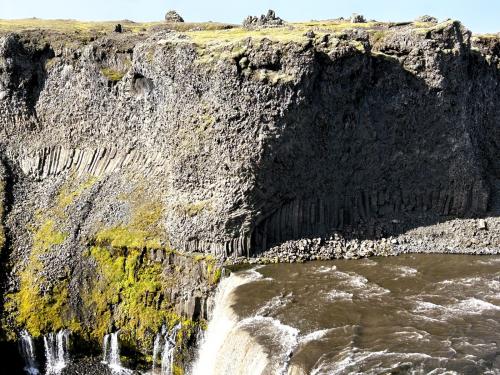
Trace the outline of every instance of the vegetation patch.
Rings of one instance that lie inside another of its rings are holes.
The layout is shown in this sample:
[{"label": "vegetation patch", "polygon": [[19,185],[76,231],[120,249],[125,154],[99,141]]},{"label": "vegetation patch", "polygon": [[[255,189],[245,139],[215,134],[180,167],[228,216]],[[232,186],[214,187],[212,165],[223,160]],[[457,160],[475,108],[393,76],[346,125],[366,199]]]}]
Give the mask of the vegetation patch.
[{"label": "vegetation patch", "polygon": [[[183,351],[187,349],[187,344],[203,323],[180,317],[174,310],[174,306],[169,299],[170,293],[170,288],[176,284],[179,274],[165,272],[162,264],[145,260],[145,250],[130,249],[120,252],[114,252],[107,248],[95,246],[89,250],[89,255],[96,263],[96,277],[93,282],[88,293],[83,296],[86,307],[96,317],[95,324],[91,328],[91,336],[96,340],[101,340],[105,334],[116,329],[120,329],[122,343],[133,351],[138,349],[143,353],[150,353],[155,335],[160,332],[163,324],[170,330],[180,322],[181,328],[177,334],[176,341],[178,349],[178,355],[184,355]],[[147,360],[152,361],[148,356]]]},{"label": "vegetation patch", "polygon": [[64,184],[55,198],[55,204],[44,211],[35,213],[33,226],[29,228],[32,233],[32,247],[26,265],[19,273],[19,290],[6,296],[5,310],[9,316],[15,317],[15,324],[26,329],[35,337],[48,332],[53,332],[67,327],[74,332],[79,332],[80,327],[69,305],[68,292],[68,281],[70,273],[69,269],[63,270],[64,277],[60,277],[58,281],[49,283],[43,275],[44,265],[42,260],[66,241],[68,234],[59,229],[67,218],[65,211],[84,190],[88,189],[95,183],[96,179],[90,179],[82,183],[76,180],[71,180]]},{"label": "vegetation patch", "polygon": [[103,76],[104,76],[111,82],[117,82],[119,81],[125,76],[126,72],[121,71],[110,68],[101,68],[101,72]]},{"label": "vegetation patch", "polygon": [[7,296],[6,311],[10,312],[17,311],[16,320],[18,325],[27,329],[35,338],[46,332],[53,332],[71,325],[66,319],[69,315],[67,281],[64,281],[42,292],[41,287],[44,282],[43,278],[39,276],[43,268],[41,257],[63,243],[67,236],[66,234],[57,230],[54,220],[47,219],[34,230],[33,237],[33,244],[27,265],[20,273],[20,288],[19,292]]},{"label": "vegetation patch", "polygon": [[161,203],[157,202],[148,201],[146,202],[132,202],[131,206],[132,216],[130,222],[120,224],[114,227],[105,229],[97,233],[95,237],[96,243],[102,246],[110,246],[114,248],[141,249],[162,249],[171,250],[164,231],[160,224],[160,220],[163,214],[163,207]]}]

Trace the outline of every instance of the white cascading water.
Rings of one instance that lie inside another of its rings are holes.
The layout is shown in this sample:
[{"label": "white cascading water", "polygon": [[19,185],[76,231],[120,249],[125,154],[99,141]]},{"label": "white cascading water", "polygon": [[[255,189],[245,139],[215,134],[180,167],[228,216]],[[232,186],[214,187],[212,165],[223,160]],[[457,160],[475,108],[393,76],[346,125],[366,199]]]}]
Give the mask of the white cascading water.
[{"label": "white cascading water", "polygon": [[24,370],[30,375],[39,375],[39,371],[37,365],[35,353],[34,349],[33,340],[30,334],[26,331],[22,331],[20,335],[20,343],[21,353],[25,361],[25,365]]},{"label": "white cascading water", "polygon": [[[176,340],[177,334],[181,327],[181,325],[179,322],[171,331],[167,331],[165,325],[162,329],[162,332],[157,334],[155,338],[153,350],[153,361],[152,374],[171,375],[173,372],[173,364],[176,345]],[[162,353],[161,358],[161,365],[159,372],[156,366],[160,352]]]},{"label": "white cascading water", "polygon": [[62,370],[66,367],[69,360],[69,338],[70,332],[67,330],[60,330],[57,334],[51,333],[44,336],[44,342],[46,361],[46,374],[55,375],[60,374]]},{"label": "white cascading water", "polygon": [[[261,278],[260,274],[254,271],[250,271],[240,274],[232,274],[220,282],[215,299],[215,306],[206,331],[199,348],[197,358],[192,369],[192,375],[221,375],[218,371],[219,364],[218,358],[221,353],[221,349],[226,341],[230,338],[233,330],[238,325],[238,318],[231,307],[234,299],[234,290],[239,286],[255,280]],[[229,359],[228,357],[227,361],[236,361],[239,360],[235,358]]]},{"label": "white cascading water", "polygon": [[155,338],[153,347],[152,368],[152,373],[155,374],[156,372],[156,363],[158,359],[158,354],[160,353],[161,347],[161,342],[162,338],[165,333],[165,328],[163,325],[162,330],[162,332],[157,334]]},{"label": "white cascading water", "polygon": [[101,362],[105,364],[107,364],[107,358],[108,350],[110,335],[108,334],[106,334],[103,339],[103,358]]},{"label": "white cascading water", "polygon": [[128,374],[132,372],[131,370],[127,369],[122,366],[120,358],[119,337],[119,331],[113,333],[105,335],[103,342],[103,363],[107,364],[111,370],[115,374]]},{"label": "white cascading water", "polygon": [[180,323],[174,327],[171,332],[167,332],[165,335],[165,340],[163,352],[162,356],[161,371],[161,375],[171,375],[173,372],[173,363],[176,345],[176,340],[177,334],[181,327]]}]

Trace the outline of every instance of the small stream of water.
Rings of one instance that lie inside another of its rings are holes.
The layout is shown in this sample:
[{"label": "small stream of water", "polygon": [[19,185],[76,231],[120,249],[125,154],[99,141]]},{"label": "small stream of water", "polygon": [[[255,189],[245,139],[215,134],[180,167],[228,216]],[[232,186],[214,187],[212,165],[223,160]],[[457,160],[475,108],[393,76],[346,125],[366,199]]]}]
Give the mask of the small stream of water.
[{"label": "small stream of water", "polygon": [[20,337],[20,346],[21,354],[25,362],[25,366],[24,369],[27,374],[32,375],[38,375],[39,373],[34,347],[33,340],[27,331],[22,331]]}]

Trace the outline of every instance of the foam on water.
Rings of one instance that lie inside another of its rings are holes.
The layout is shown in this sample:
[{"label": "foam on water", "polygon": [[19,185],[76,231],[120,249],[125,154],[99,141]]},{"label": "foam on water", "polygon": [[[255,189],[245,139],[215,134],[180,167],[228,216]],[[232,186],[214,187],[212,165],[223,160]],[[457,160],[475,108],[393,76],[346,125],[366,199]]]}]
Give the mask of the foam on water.
[{"label": "foam on water", "polygon": [[417,275],[418,274],[418,270],[414,268],[406,266],[399,266],[395,268],[396,273],[401,277],[413,277]]},{"label": "foam on water", "polygon": [[347,300],[352,301],[353,295],[353,293],[352,293],[341,291],[335,289],[331,291],[326,293],[326,299],[330,301],[341,300]]},{"label": "foam on water", "polygon": [[463,316],[476,315],[480,315],[489,311],[500,311],[500,307],[489,302],[473,297],[465,299],[453,304],[447,305],[441,305],[423,301],[417,301],[413,311],[420,314],[431,313],[431,317],[443,319],[452,319]]},{"label": "foam on water", "polygon": [[310,342],[320,340],[333,331],[335,330],[333,329],[324,329],[320,330],[314,331],[299,338],[299,344],[302,345],[306,344]]},{"label": "foam on water", "polygon": [[411,361],[420,361],[433,358],[428,355],[421,353],[402,353],[390,352],[386,350],[380,351],[376,351],[360,350],[356,348],[348,348],[340,352],[335,362],[320,360],[316,367],[311,371],[311,375],[330,375],[359,374],[364,373],[358,370],[366,365],[367,367],[370,360],[376,363],[383,359],[392,358],[398,358],[394,366],[386,367],[380,365],[374,365],[378,373],[395,369],[398,365],[398,362]]},{"label": "foam on water", "polygon": [[288,293],[290,294],[276,296],[269,300],[265,305],[261,307],[257,310],[256,315],[265,316],[270,315],[268,314],[276,313],[280,308],[284,308],[286,305],[292,301],[293,297],[292,293]]}]

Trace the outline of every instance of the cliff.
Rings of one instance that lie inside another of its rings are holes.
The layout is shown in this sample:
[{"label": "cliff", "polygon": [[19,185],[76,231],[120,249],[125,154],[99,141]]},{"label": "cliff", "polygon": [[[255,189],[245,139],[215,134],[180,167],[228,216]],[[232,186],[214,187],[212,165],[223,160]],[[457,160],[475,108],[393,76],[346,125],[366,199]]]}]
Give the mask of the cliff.
[{"label": "cliff", "polygon": [[96,339],[114,329],[125,329],[143,352],[164,322],[185,321],[186,333],[206,316],[206,301],[218,277],[217,258],[255,255],[286,241],[315,236],[325,238],[337,232],[352,238],[375,239],[450,219],[483,217],[496,207],[500,173],[500,74],[500,39],[495,36],[475,36],[458,22],[385,24],[377,23],[345,24],[336,20],[249,30],[214,24],[179,31],[157,26],[125,25],[125,33],[65,27],[11,30],[4,26],[0,39],[0,198],[1,229],[5,293],[4,331],[11,332],[26,326],[34,336],[67,327],[87,338]]}]

